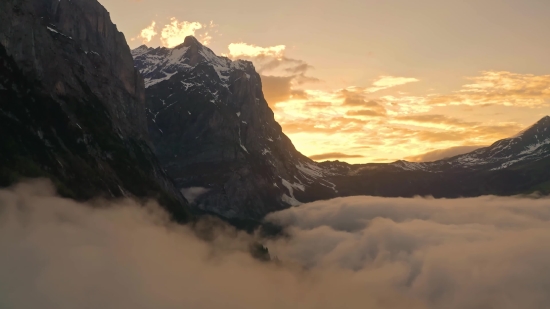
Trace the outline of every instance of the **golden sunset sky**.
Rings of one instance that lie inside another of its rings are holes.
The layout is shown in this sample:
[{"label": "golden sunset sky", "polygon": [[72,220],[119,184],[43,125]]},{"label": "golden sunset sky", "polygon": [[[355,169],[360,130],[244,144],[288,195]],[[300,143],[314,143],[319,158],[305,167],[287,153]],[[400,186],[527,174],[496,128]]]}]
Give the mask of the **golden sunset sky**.
[{"label": "golden sunset sky", "polygon": [[317,160],[336,159],[352,163],[389,162],[401,159],[428,160],[468,150],[511,136],[550,113],[550,1],[546,0],[363,0],[359,1],[293,0],[268,1],[250,0],[209,0],[193,1],[159,0],[99,0],[111,13],[112,19],[125,34],[131,49],[140,45],[173,47],[180,44],[186,35],[194,35],[219,55],[251,60],[262,77],[264,93],[278,121],[299,151]]}]

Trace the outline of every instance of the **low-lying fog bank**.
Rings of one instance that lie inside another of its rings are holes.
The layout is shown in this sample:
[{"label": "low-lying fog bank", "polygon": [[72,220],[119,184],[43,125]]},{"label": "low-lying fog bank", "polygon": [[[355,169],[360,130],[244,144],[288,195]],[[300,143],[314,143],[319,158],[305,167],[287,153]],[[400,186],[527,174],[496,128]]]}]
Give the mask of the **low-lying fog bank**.
[{"label": "low-lying fog bank", "polygon": [[353,197],[311,203],[269,215],[267,220],[285,226],[287,237],[262,241],[278,262],[261,262],[251,257],[247,249],[254,236],[221,228],[211,242],[202,241],[190,227],[171,224],[156,204],[138,205],[135,201],[94,202],[94,206],[57,197],[48,181],[33,181],[0,191],[0,308],[262,308],[484,308],[513,309],[550,308],[550,199],[486,197],[450,200]]}]

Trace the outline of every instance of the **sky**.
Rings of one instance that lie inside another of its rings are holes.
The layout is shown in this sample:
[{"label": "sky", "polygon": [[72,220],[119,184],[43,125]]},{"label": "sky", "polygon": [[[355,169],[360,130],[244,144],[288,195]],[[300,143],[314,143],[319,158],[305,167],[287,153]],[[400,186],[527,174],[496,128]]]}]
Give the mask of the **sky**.
[{"label": "sky", "polygon": [[274,2],[245,0],[209,0],[186,2],[171,0],[99,0],[110,12],[113,20],[125,35],[131,48],[141,45],[171,47],[181,43],[186,35],[193,35],[219,55],[237,59],[251,60],[262,77],[264,94],[284,132],[289,136],[298,150],[316,160],[340,160],[352,163],[387,162],[403,159],[414,161],[433,160],[471,150],[513,135],[550,113],[550,40],[546,37],[550,26],[550,2],[545,0],[486,0],[482,1],[396,0],[338,0],[282,0]]}]

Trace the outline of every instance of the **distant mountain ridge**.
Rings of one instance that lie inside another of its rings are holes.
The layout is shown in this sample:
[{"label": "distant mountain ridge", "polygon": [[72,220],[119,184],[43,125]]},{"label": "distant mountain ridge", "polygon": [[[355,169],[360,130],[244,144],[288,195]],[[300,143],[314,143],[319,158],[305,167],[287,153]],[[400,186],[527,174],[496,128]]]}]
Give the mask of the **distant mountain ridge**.
[{"label": "distant mountain ridge", "polygon": [[410,168],[422,169],[435,172],[447,168],[451,168],[458,169],[462,168],[469,169],[487,169],[496,170],[506,168],[520,162],[527,162],[539,160],[550,156],[550,116],[545,116],[536,123],[523,131],[519,134],[513,137],[500,140],[488,147],[484,147],[468,153],[433,162],[424,163],[420,163],[415,167],[409,163],[401,163],[405,169]]},{"label": "distant mountain ridge", "polygon": [[431,195],[437,197],[446,197],[450,198],[468,196],[477,196],[489,194],[504,195],[526,194],[537,191],[546,194],[550,194],[550,117],[546,116],[516,136],[498,141],[489,146],[468,153],[445,159],[432,162],[409,162],[402,160],[387,164],[362,164],[352,165],[341,162],[324,162],[319,164],[323,167],[331,169],[336,176],[331,179],[338,187],[342,195],[363,195],[396,196],[408,197],[418,195]]},{"label": "distant mountain ridge", "polygon": [[389,164],[405,170],[420,170],[430,172],[443,172],[447,170],[498,170],[507,168],[519,163],[526,163],[540,160],[545,158],[550,157],[550,116],[545,116],[534,124],[513,137],[500,140],[487,147],[480,148],[471,152],[464,154],[431,162],[411,162],[400,160]]}]

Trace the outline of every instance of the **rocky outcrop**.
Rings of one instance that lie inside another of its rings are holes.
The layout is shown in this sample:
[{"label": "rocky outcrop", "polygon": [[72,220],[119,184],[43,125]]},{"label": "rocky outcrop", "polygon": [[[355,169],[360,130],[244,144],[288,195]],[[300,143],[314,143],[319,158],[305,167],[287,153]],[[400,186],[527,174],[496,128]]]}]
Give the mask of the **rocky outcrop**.
[{"label": "rocky outcrop", "polygon": [[336,196],[338,190],[326,178],[329,174],[315,163],[297,151],[290,140],[283,132],[263,96],[261,79],[251,62],[229,59],[217,56],[193,37],[187,37],[184,43],[174,48],[150,48],[143,46],[133,51],[136,66],[144,76],[146,88],[149,130],[158,157],[166,171],[175,181],[178,188],[190,192],[203,192],[193,201],[196,209],[217,214],[227,218],[245,218],[259,219],[269,212],[298,205],[303,202]]},{"label": "rocky outcrop", "polygon": [[24,177],[47,177],[52,179],[64,195],[80,199],[88,199],[99,195],[107,197],[118,196],[153,197],[159,199],[176,218],[183,221],[188,217],[186,202],[160,167],[151,149],[148,137],[143,79],[134,66],[132,56],[124,36],[111,21],[108,12],[95,0],[5,0],[0,3],[0,127],[1,150],[0,167],[0,185],[7,185]]}]

